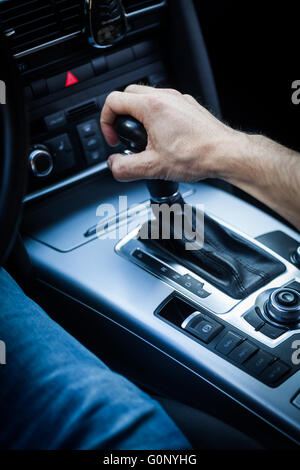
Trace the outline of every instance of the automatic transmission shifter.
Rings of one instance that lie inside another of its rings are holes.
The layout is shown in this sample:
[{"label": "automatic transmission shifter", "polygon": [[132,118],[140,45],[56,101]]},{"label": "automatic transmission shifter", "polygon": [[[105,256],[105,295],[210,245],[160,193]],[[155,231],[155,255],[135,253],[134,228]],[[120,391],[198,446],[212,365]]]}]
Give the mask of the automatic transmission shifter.
[{"label": "automatic transmission shifter", "polygon": [[[168,220],[170,224],[170,239],[163,238],[143,240],[143,243],[148,244],[163,256],[169,256],[178,263],[186,267],[231,297],[237,299],[243,299],[262,287],[285,271],[285,265],[261,248],[235,232],[221,225],[212,218],[205,214],[203,217],[205,229],[203,247],[187,252],[186,245],[192,241],[183,234],[181,240],[175,236],[174,219]],[[141,123],[129,116],[118,116],[115,122],[115,129],[122,143],[128,146],[129,150],[135,153],[143,152],[147,146],[148,137],[145,129]],[[163,204],[176,205],[183,227],[186,220],[184,210],[186,206],[180,194],[177,183],[157,180],[147,182],[153,204]],[[197,218],[200,212],[193,208],[189,212],[192,216],[192,220],[187,223],[192,227],[191,233],[195,232]],[[163,225],[164,221],[158,220],[159,225]],[[159,227],[159,234],[163,232],[162,227]]]},{"label": "automatic transmission shifter", "polygon": [[[126,145],[131,152],[136,153],[142,152],[146,149],[148,140],[147,133],[143,125],[131,116],[120,116],[116,118],[114,127],[121,142]],[[174,204],[180,197],[178,190],[178,183],[159,180],[152,180],[147,182],[147,185],[151,196],[151,200],[156,203],[169,203]]]}]

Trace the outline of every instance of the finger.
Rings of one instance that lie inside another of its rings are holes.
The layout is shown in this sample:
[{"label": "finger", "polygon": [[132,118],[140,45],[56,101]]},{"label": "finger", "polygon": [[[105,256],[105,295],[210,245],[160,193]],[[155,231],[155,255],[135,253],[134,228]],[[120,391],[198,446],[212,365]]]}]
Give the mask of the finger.
[{"label": "finger", "polygon": [[146,151],[139,154],[126,155],[122,154],[115,154],[110,156],[108,160],[108,165],[112,172],[115,179],[119,181],[133,181],[141,179],[145,179],[156,178],[159,172],[159,161],[157,161],[155,153],[150,151]]},{"label": "finger", "polygon": [[178,91],[174,89],[166,88],[157,88],[149,86],[132,84],[132,85],[127,86],[125,90],[123,90],[127,93],[142,94],[148,94],[157,92],[160,93],[166,93],[171,94],[175,96],[182,96],[182,94]]},{"label": "finger", "polygon": [[122,92],[112,92],[107,98],[103,107],[100,120],[101,128],[104,136],[108,144],[113,146],[117,144],[119,140],[113,126],[116,118],[119,115],[129,114],[143,123],[144,117],[143,113],[144,109],[144,105],[141,96]]}]

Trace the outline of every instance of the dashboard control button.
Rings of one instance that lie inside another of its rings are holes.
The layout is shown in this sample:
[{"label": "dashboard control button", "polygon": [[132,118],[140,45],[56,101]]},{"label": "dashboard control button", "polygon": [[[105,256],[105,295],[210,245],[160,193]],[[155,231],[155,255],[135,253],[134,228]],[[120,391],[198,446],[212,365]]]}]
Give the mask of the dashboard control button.
[{"label": "dashboard control button", "polygon": [[211,319],[204,318],[201,314],[196,319],[194,318],[186,325],[184,329],[192,334],[198,338],[202,341],[207,344],[223,329],[223,326]]},{"label": "dashboard control button", "polygon": [[276,339],[283,335],[286,331],[285,329],[279,328],[272,325],[266,323],[260,330],[260,332],[266,336],[271,339]]},{"label": "dashboard control button", "polygon": [[63,126],[66,124],[66,118],[65,113],[64,111],[60,111],[58,112],[45,117],[44,120],[48,130],[52,130]]},{"label": "dashboard control button", "polygon": [[249,342],[248,341],[244,341],[243,343],[234,348],[232,352],[230,353],[228,357],[238,364],[241,364],[251,357],[258,349],[258,348]]},{"label": "dashboard control button", "polygon": [[288,287],[282,287],[284,288],[275,289],[271,294],[267,303],[266,309],[269,317],[282,324],[291,325],[296,323],[300,321],[300,293],[297,291]]},{"label": "dashboard control button", "polygon": [[57,172],[60,172],[68,170],[75,166],[75,158],[73,149],[68,134],[63,134],[45,142],[50,148],[55,160],[55,168]]},{"label": "dashboard control button", "polygon": [[293,281],[292,283],[287,286],[287,287],[295,290],[300,293],[300,283],[296,281]]},{"label": "dashboard control button", "polygon": [[99,128],[98,128],[96,120],[90,120],[90,121],[83,123],[77,126],[78,131],[80,136],[85,138],[97,135],[99,132]]},{"label": "dashboard control button", "polygon": [[265,322],[261,319],[258,313],[257,308],[252,308],[244,317],[245,321],[246,321],[257,330],[258,330],[263,326]]},{"label": "dashboard control button", "polygon": [[230,331],[225,334],[225,335],[217,345],[216,348],[217,351],[227,356],[236,346],[242,342],[243,338],[231,331]]},{"label": "dashboard control button", "polygon": [[197,280],[193,277],[189,275],[185,275],[181,277],[180,281],[178,281],[179,284],[185,288],[199,297],[204,298],[202,299],[206,298],[211,295],[211,293],[205,290],[204,287],[204,283],[201,282]]},{"label": "dashboard control button", "polygon": [[73,69],[59,74],[48,79],[47,78],[47,83],[50,94],[51,93],[62,90],[67,87],[70,87],[85,81],[94,76],[94,72],[91,64],[89,63]]},{"label": "dashboard control button", "polygon": [[246,369],[250,372],[257,376],[259,376],[266,368],[269,364],[275,360],[275,357],[265,351],[259,350],[259,351],[255,353],[255,355],[248,360],[245,364]]},{"label": "dashboard control button", "polygon": [[99,56],[99,57],[92,59],[91,63],[93,68],[96,75],[99,75],[105,72],[106,72],[107,68],[108,68],[106,58],[105,56]]},{"label": "dashboard control button", "polygon": [[36,81],[31,84],[32,91],[35,98],[40,98],[46,96],[48,93],[47,83],[45,79],[41,79],[41,80]]},{"label": "dashboard control button", "polygon": [[29,156],[29,166],[34,176],[41,178],[47,177],[52,173],[54,165],[53,163],[53,159],[51,154],[46,146],[40,146],[36,145],[32,150]]},{"label": "dashboard control button", "polygon": [[296,397],[292,400],[292,404],[300,410],[300,392],[299,392]]},{"label": "dashboard control button", "polygon": [[267,368],[263,373],[261,376],[261,380],[271,385],[274,384],[286,374],[287,374],[290,369],[290,367],[281,361],[276,361],[276,362],[269,366]]},{"label": "dashboard control button", "polygon": [[133,61],[134,60],[134,56],[133,52],[131,48],[127,48],[109,55],[106,57],[109,70],[112,70],[117,68],[123,65],[125,65]]}]

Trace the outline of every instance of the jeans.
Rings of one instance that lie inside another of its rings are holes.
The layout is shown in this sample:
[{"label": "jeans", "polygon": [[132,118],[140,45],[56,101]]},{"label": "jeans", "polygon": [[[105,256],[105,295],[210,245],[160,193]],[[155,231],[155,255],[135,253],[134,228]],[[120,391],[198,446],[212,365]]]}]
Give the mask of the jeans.
[{"label": "jeans", "polygon": [[0,340],[6,344],[6,365],[0,365],[0,449],[104,449],[109,450],[120,449],[124,450],[189,449],[190,444],[157,402],[152,399],[123,377],[113,372],[97,358],[50,318],[40,307],[27,297],[5,270],[0,268]]}]

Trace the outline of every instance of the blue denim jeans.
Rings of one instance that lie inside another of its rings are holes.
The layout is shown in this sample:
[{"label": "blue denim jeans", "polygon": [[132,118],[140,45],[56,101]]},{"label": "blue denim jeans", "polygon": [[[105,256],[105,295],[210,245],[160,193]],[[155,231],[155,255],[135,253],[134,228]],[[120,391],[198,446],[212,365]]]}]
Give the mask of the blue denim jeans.
[{"label": "blue denim jeans", "polygon": [[120,449],[125,450],[187,449],[191,446],[160,405],[120,375],[114,373],[104,364],[50,318],[40,307],[27,297],[5,270],[0,268],[0,339],[6,343],[6,365],[0,365],[0,449]]}]

